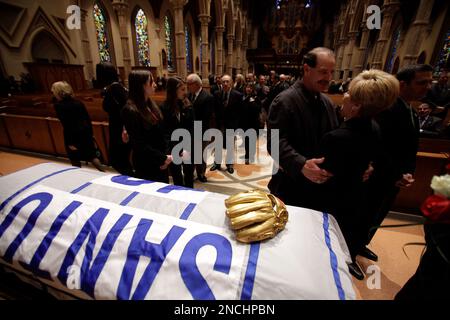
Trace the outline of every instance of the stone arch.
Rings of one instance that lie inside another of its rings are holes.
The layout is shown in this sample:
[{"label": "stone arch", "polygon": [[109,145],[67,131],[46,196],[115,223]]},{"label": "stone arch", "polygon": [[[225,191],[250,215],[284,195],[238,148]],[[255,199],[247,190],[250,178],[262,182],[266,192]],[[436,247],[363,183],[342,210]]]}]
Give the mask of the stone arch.
[{"label": "stone arch", "polygon": [[41,30],[37,30],[32,39],[30,49],[30,54],[34,62],[64,63],[68,63],[68,57],[63,45],[53,34],[44,28],[39,29]]}]

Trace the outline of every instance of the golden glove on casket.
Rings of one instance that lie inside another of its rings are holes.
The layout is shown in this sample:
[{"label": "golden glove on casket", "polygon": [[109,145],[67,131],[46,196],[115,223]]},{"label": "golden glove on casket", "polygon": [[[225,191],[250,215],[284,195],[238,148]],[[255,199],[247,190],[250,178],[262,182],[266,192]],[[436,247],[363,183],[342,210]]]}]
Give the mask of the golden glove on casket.
[{"label": "golden glove on casket", "polygon": [[284,228],[288,218],[288,213],[283,202],[273,195],[257,190],[250,190],[252,191],[241,192],[235,195],[231,196],[225,200],[226,213],[230,220],[232,229],[236,231],[236,237],[238,241],[247,243],[264,240],[268,238],[272,238]]}]

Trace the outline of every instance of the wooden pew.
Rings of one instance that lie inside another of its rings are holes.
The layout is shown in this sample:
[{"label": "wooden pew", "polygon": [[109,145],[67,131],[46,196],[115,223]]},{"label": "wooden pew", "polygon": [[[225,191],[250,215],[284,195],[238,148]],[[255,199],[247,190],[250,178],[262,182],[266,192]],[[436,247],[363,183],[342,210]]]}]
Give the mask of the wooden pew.
[{"label": "wooden pew", "polygon": [[418,152],[417,154],[416,171],[414,176],[415,180],[414,184],[410,187],[401,189],[397,197],[392,210],[401,212],[421,215],[420,208],[426,198],[433,192],[430,186],[433,175],[440,175],[444,173],[445,166],[449,163],[449,153],[442,153]]},{"label": "wooden pew", "polygon": [[[64,145],[63,130],[62,125],[58,119],[50,117],[41,117],[17,115],[12,115],[4,113],[0,115],[0,146],[8,148],[35,152],[55,156],[68,157]],[[108,153],[108,123],[104,122],[94,122],[92,124],[94,137],[103,156],[105,164],[109,164]]]},{"label": "wooden pew", "polygon": [[55,148],[48,124],[47,119],[42,117],[38,117],[17,115],[2,114],[1,116],[6,131],[11,140],[11,144],[10,147],[17,149],[43,153],[45,154],[56,155]]}]

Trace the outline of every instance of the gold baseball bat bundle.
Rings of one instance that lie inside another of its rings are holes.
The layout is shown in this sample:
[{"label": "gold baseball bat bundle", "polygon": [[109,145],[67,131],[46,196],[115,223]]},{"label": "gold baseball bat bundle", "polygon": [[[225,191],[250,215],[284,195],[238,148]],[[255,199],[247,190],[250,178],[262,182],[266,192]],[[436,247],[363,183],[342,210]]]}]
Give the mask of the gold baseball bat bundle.
[{"label": "gold baseball bat bundle", "polygon": [[259,190],[250,190],[233,195],[225,200],[226,214],[230,220],[231,228],[236,231],[236,239],[241,242],[248,243],[259,241],[273,237],[285,228],[288,218],[288,213],[283,202],[273,195]]}]

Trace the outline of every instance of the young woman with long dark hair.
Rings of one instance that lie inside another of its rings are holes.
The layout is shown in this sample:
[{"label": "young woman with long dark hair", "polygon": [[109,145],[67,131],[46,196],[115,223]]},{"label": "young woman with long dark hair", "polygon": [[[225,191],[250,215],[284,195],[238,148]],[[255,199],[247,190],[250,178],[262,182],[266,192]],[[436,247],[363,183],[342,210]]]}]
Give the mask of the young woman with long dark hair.
[{"label": "young woman with long dark hair", "polygon": [[160,110],[151,97],[154,91],[156,85],[150,72],[145,70],[134,70],[129,75],[129,90],[128,101],[122,111],[122,119],[128,134],[133,153],[132,159],[136,177],[153,181],[169,183],[167,166],[172,162],[172,156],[166,152],[168,150],[165,138],[162,123],[163,118]]},{"label": "young woman with long dark hair", "polygon": [[[186,129],[191,133],[191,137],[193,137],[194,116],[192,105],[186,95],[186,82],[179,77],[172,77],[168,79],[166,99],[161,108],[163,113],[166,138],[169,146],[169,150],[172,150],[180,141],[171,141],[171,136],[174,131],[178,129]],[[183,186],[193,188],[193,173],[194,167],[192,163],[188,164],[176,164],[172,163],[168,166],[175,185]],[[184,150],[184,156],[191,157],[191,150]]]}]

